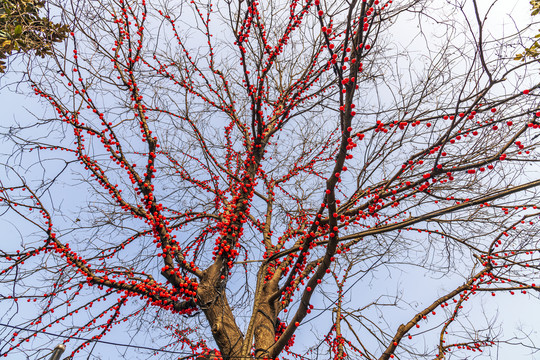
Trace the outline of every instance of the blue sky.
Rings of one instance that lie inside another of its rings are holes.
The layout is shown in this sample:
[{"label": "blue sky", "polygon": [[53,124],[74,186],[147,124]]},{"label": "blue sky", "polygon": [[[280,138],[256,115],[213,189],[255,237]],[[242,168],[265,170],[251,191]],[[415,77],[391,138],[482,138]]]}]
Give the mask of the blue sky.
[{"label": "blue sky", "polygon": [[[408,289],[405,301],[409,306],[393,309],[389,321],[396,326],[409,319],[414,310],[419,309],[432,301],[445,290],[449,290],[451,285],[459,285],[464,280],[455,274],[449,273],[448,278],[433,278],[426,270],[407,267],[399,271],[389,272],[383,269],[375,274],[377,280],[384,278],[384,282],[372,280],[370,290],[365,294],[354,292],[347,293],[361,307],[373,301],[372,294],[386,293],[399,295],[401,289]],[[531,343],[540,344],[540,335],[536,324],[540,323],[540,311],[534,311],[538,306],[537,300],[531,295],[521,295],[497,294],[497,302],[489,301],[490,294],[473,298],[471,308],[477,309],[483,304],[484,311],[471,311],[470,315],[461,317],[460,321],[482,325],[486,318],[496,317],[503,326],[504,337],[522,336],[520,329],[529,334]],[[0,122],[0,132],[4,132],[14,122],[25,122],[33,119],[32,113],[38,116],[48,113],[36,100],[24,83],[18,84],[24,64],[15,58],[8,73],[0,78],[0,107],[2,111],[2,118]],[[490,30],[494,32],[502,31],[501,21],[505,23],[505,30],[512,26],[513,21],[507,14],[511,11],[514,21],[530,21],[528,1],[506,1],[498,3]],[[0,215],[0,226],[3,234],[2,249],[16,248],[17,244],[31,231],[21,219],[10,212]],[[312,332],[323,334],[327,329],[326,314],[304,323],[297,335],[297,341],[309,340]],[[493,350],[493,359],[535,359],[539,356],[529,355],[527,349],[518,350],[517,346]],[[58,194],[63,200],[54,202],[59,206],[76,207],[81,196],[86,196],[79,191],[74,191],[67,185]],[[120,354],[112,346],[104,345],[97,349],[93,355],[102,359],[118,359]],[[126,344],[131,343],[120,326],[103,340]],[[2,141],[0,145],[0,156],[5,157],[10,155],[13,149],[12,144]],[[410,40],[404,31],[395,35],[396,41],[407,44]],[[438,325],[443,318],[435,316],[429,319],[427,326]],[[413,47],[417,46],[420,54],[422,50],[422,39],[412,39]],[[321,297],[319,309],[324,309],[324,305],[331,306],[331,302]],[[9,359],[20,360],[27,358],[22,355],[10,355]],[[433,345],[431,336],[419,341],[426,341],[427,348]],[[31,305],[21,305],[20,315],[27,309],[31,310]],[[40,171],[38,164],[34,163],[31,171]],[[46,345],[52,348],[58,342],[50,338],[51,344]],[[5,168],[0,171],[0,177],[5,176]],[[0,288],[2,294],[10,290]],[[60,166],[60,162],[51,166]],[[132,343],[138,343],[136,337]],[[121,354],[123,348],[117,348]],[[141,339],[146,336],[140,334]],[[426,27],[432,26],[426,23]]]}]

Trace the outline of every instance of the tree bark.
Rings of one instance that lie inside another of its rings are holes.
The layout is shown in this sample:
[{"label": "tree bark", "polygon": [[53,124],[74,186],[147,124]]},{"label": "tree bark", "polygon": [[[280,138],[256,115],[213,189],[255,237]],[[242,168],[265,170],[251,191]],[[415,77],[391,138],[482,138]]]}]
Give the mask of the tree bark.
[{"label": "tree bark", "polygon": [[278,313],[275,300],[271,300],[273,293],[277,290],[277,286],[274,283],[272,287],[265,284],[262,289],[261,293],[259,294],[260,298],[259,306],[257,306],[255,316],[254,342],[255,350],[255,358],[263,358],[269,356],[268,350],[275,342],[275,338],[277,323],[277,317]]},{"label": "tree bark", "polygon": [[209,323],[214,338],[221,352],[223,359],[230,359],[241,356],[241,350],[243,342],[243,335],[236,323],[233,314],[226,297],[225,290],[225,280],[221,278],[221,273],[220,269],[224,269],[220,261],[218,261],[205,271],[200,283],[197,295],[200,303],[200,307],[203,311]]}]

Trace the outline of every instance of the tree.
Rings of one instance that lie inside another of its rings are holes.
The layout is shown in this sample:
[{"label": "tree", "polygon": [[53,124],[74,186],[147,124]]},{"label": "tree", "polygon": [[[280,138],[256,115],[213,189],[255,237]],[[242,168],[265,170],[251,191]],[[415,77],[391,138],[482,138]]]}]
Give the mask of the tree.
[{"label": "tree", "polygon": [[[533,40],[535,41],[521,53],[516,55],[515,60],[520,60],[525,61],[526,58],[537,58],[540,54],[540,45],[537,40]],[[531,16],[537,16],[540,12],[540,1],[536,0],[531,0],[530,3],[532,8],[531,12]],[[534,39],[540,38],[540,34],[535,34]]]},{"label": "tree", "polygon": [[67,26],[51,22],[47,17],[40,17],[39,12],[45,5],[45,1],[27,0],[1,0],[0,3],[0,72],[5,72],[5,62],[1,61],[14,52],[29,52],[33,50],[36,55],[43,57],[51,53],[52,45],[65,39],[69,30]]},{"label": "tree", "polygon": [[[11,340],[0,351],[4,356],[45,354],[39,348],[48,335],[61,335],[71,356],[93,351],[107,333],[119,327],[145,350],[180,358],[335,359],[438,359],[484,354],[510,340],[497,332],[497,322],[483,306],[522,292],[536,295],[540,288],[534,281],[539,271],[538,176],[538,61],[515,62],[521,31],[499,36],[494,8],[473,1],[289,1],[189,2],[153,3],[117,1],[79,1],[63,7],[63,16],[75,25],[66,48],[53,50],[53,57],[33,64],[30,86],[50,111],[10,127],[3,134],[15,147],[4,160],[1,199],[7,216],[20,215],[21,244],[2,244],[2,295],[4,338]],[[437,279],[436,288],[396,282],[400,274],[421,274]]]}]

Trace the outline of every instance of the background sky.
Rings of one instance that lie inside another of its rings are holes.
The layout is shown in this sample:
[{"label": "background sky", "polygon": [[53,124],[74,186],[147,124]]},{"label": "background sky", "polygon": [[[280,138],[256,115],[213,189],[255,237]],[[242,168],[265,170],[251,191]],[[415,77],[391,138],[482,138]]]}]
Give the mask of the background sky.
[{"label": "background sky", "polygon": [[[497,302],[487,301],[481,296],[473,297],[469,316],[461,316],[459,321],[474,323],[480,326],[488,319],[495,317],[505,326],[500,330],[503,338],[516,337],[515,343],[523,342],[527,345],[540,344],[540,337],[537,324],[540,324],[540,313],[538,300],[531,294],[515,296],[501,293],[497,295]],[[400,289],[408,289],[408,294],[414,293],[415,297],[409,299],[409,308],[391,308],[392,316],[385,315],[385,321],[391,321],[396,326],[409,320],[414,309],[417,311],[443,293],[443,288],[448,289],[461,284],[463,280],[457,276],[445,278],[433,278],[422,269],[417,269],[410,266],[389,274],[384,270],[374,273],[377,277],[386,281],[373,281],[374,293],[385,293],[399,295]],[[22,123],[33,120],[35,115],[40,116],[49,112],[38,104],[37,99],[23,81],[25,64],[23,58],[11,58],[7,74],[0,76],[0,132],[5,133],[15,123]],[[530,23],[530,6],[527,0],[514,1],[499,1],[490,20],[489,30],[495,33],[501,33],[514,28],[514,23]],[[0,217],[0,225],[2,249],[16,248],[28,231],[27,224],[11,213],[2,213]],[[327,313],[322,316],[310,319],[303,324],[297,334],[297,342],[311,339],[312,333],[323,334],[328,330]],[[492,350],[492,359],[540,359],[540,355],[532,353],[530,349],[515,346]],[[93,354],[94,358],[107,359],[117,359],[124,351],[136,349],[102,344]],[[411,39],[407,31],[394,33],[395,41],[403,47],[417,48],[419,55],[424,50],[425,44],[421,38]],[[138,344],[137,339],[128,339],[120,326],[103,339],[113,343]],[[76,203],[78,198],[85,195],[73,191],[67,186],[61,195],[66,205]],[[372,300],[369,295],[350,291],[346,295],[361,306]],[[4,157],[12,155],[14,145],[0,139],[0,156]],[[404,17],[403,26],[425,26],[428,31],[433,24],[416,24]],[[426,323],[426,328],[438,325],[444,318],[433,317]],[[51,336],[48,344],[43,344],[51,349],[60,341]],[[426,346],[431,348],[434,343],[430,337],[422,339],[418,336],[419,341],[427,341]],[[1,181],[8,180],[5,169],[1,169],[0,176]],[[0,286],[0,295],[9,294],[10,289]],[[10,355],[8,359],[19,360],[27,357]],[[25,311],[27,305],[21,305],[20,313]],[[319,296],[320,304],[329,303]],[[134,351],[133,358],[141,358]],[[529,339],[523,339],[523,334],[528,334]],[[0,303],[0,313],[3,309],[4,303]],[[38,165],[33,164],[34,172]]]}]

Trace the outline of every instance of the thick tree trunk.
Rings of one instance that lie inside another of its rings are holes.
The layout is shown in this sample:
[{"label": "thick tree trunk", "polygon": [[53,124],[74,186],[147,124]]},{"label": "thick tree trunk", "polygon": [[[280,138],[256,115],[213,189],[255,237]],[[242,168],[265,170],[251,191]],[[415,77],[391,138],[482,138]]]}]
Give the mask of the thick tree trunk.
[{"label": "thick tree trunk", "polygon": [[278,314],[277,303],[273,296],[277,290],[277,283],[275,280],[264,284],[264,278],[265,268],[258,280],[260,282],[257,287],[257,291],[255,295],[256,301],[253,314],[254,320],[254,326],[253,333],[255,358],[262,358],[269,357],[268,349],[275,343],[276,327],[278,326],[277,319]]},{"label": "thick tree trunk", "polygon": [[277,315],[275,306],[264,299],[259,306],[255,315],[254,344],[255,342],[255,358],[264,358],[265,356],[269,356],[268,350],[275,342],[275,337],[277,322]]},{"label": "thick tree trunk", "polygon": [[225,281],[221,279],[221,271],[222,267],[219,261],[206,270],[203,277],[200,282],[197,294],[200,308],[202,309],[209,323],[214,338],[221,352],[223,359],[230,359],[241,356],[241,351],[244,339],[242,333],[236,323],[225,293]]}]

